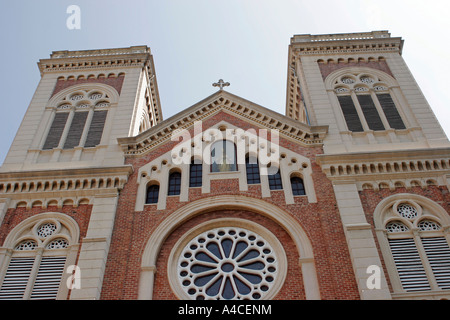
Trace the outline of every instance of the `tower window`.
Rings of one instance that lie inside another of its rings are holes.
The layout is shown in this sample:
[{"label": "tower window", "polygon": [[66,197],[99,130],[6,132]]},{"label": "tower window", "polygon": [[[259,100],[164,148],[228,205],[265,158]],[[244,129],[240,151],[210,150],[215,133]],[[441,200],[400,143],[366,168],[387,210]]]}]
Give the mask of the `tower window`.
[{"label": "tower window", "polygon": [[260,182],[260,177],[259,166],[257,157],[249,156],[247,157],[246,158],[246,167],[247,183],[250,184],[259,184]]},{"label": "tower window", "polygon": [[352,74],[341,77],[334,89],[346,123],[349,131],[356,132],[361,132],[366,130],[381,131],[391,128],[400,130],[406,128],[394,102],[387,86],[381,83],[379,79],[375,77],[364,75],[354,76]]},{"label": "tower window", "polygon": [[79,92],[65,97],[62,102],[56,108],[54,118],[42,148],[47,150],[59,147],[66,149],[71,149],[79,146],[84,147],[95,147],[100,143],[108,111],[106,109],[110,104],[107,95],[97,91],[93,93],[81,89]]},{"label": "tower window", "polygon": [[171,173],[170,172],[169,178],[168,191],[168,195],[179,195],[181,191],[181,173],[179,172],[175,171]]},{"label": "tower window", "polygon": [[154,204],[158,203],[159,195],[159,185],[153,184],[155,185],[150,185],[147,189],[147,193],[146,204]]},{"label": "tower window", "polygon": [[291,185],[292,191],[294,196],[299,195],[306,195],[303,181],[301,178],[294,176],[295,177],[291,177],[290,182],[291,180]]}]

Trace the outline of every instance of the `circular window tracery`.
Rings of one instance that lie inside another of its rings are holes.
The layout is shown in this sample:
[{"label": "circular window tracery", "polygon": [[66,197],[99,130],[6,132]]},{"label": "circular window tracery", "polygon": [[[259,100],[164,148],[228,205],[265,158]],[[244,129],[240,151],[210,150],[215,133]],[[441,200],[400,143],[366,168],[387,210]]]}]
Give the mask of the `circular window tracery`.
[{"label": "circular window tracery", "polygon": [[68,247],[69,245],[68,241],[66,239],[62,238],[58,238],[51,241],[51,242],[47,244],[46,249],[52,249],[50,250],[57,249],[64,249]]},{"label": "circular window tracery", "polygon": [[397,206],[397,211],[401,217],[408,219],[415,219],[418,215],[418,210],[413,206],[407,203],[402,203]]},{"label": "circular window tracery", "polygon": [[57,229],[57,225],[56,224],[51,222],[47,222],[40,225],[37,229],[37,233],[39,237],[44,238],[45,238],[55,233]]},{"label": "circular window tracery", "polygon": [[15,248],[15,250],[22,251],[29,251],[34,250],[36,249],[38,245],[37,245],[36,241],[30,239],[28,240],[24,240],[19,243]]},{"label": "circular window tracery", "polygon": [[435,221],[429,220],[423,220],[418,223],[418,226],[421,231],[433,231],[440,230],[441,228],[441,226],[437,223]]},{"label": "circular window tracery", "polygon": [[263,299],[273,286],[279,274],[279,267],[276,252],[268,241],[253,231],[239,227],[218,227],[199,234],[188,243],[181,252],[177,261],[178,280],[183,290],[189,298],[201,300],[206,299]]},{"label": "circular window tracery", "polygon": [[392,233],[405,232],[409,230],[409,229],[406,225],[399,221],[394,221],[392,222],[391,222],[386,225],[386,229],[388,233]]}]

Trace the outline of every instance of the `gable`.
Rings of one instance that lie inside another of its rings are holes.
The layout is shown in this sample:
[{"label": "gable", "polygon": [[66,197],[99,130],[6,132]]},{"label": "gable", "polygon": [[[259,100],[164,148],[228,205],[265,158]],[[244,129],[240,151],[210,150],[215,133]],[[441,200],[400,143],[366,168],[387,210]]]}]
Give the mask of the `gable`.
[{"label": "gable", "polygon": [[120,138],[118,140],[126,156],[144,155],[158,146],[171,140],[174,133],[184,130],[192,131],[195,122],[200,121],[204,122],[221,113],[223,117],[231,116],[242,121],[250,126],[257,128],[264,128],[268,130],[276,130],[280,136],[294,141],[303,146],[321,146],[328,130],[328,126],[309,126],[282,115],[222,90],[221,90],[183,111],[162,122],[156,126],[134,137]]}]

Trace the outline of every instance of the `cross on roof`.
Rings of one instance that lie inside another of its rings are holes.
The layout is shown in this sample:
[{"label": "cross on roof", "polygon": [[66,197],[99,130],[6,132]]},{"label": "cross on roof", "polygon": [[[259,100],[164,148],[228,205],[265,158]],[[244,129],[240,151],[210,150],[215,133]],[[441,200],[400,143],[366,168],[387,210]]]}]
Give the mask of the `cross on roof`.
[{"label": "cross on roof", "polygon": [[223,87],[228,86],[231,84],[228,82],[224,82],[223,79],[218,79],[220,80],[216,83],[211,84],[215,87],[219,87],[221,91],[222,89],[223,91]]}]

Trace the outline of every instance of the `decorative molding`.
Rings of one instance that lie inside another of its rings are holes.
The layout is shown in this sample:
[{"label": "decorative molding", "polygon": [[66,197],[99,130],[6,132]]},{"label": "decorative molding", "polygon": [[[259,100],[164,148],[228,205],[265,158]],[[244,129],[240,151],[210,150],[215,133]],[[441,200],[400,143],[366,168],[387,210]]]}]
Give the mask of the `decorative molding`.
[{"label": "decorative molding", "polygon": [[91,196],[101,192],[108,192],[121,190],[127,181],[129,176],[133,170],[131,166],[122,166],[124,167],[96,168],[65,170],[55,170],[28,172],[18,172],[0,173],[0,194],[4,197],[10,197],[17,200],[24,199],[24,200],[41,199],[49,197],[66,198],[70,195],[76,197]]},{"label": "decorative molding", "polygon": [[148,152],[155,147],[170,140],[172,131],[186,129],[193,126],[194,121],[201,121],[221,111],[228,112],[233,115],[236,115],[264,128],[279,130],[279,134],[298,142],[305,146],[319,146],[323,144],[323,140],[328,130],[328,126],[310,126],[303,124],[236,96],[222,90],[212,95],[204,100],[169,119],[135,137],[119,138],[118,140],[126,156],[142,155]]}]

